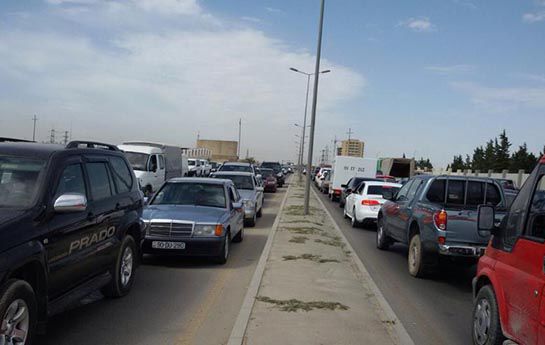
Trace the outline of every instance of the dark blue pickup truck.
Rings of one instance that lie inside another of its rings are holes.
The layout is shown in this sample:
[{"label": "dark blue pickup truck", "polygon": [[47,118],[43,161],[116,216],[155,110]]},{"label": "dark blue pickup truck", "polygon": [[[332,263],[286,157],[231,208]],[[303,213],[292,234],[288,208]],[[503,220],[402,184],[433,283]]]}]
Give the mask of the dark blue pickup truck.
[{"label": "dark blue pickup truck", "polygon": [[377,247],[385,251],[394,241],[409,245],[408,258],[408,267],[410,274],[416,277],[422,277],[431,273],[438,267],[440,257],[464,258],[475,262],[482,255],[490,237],[489,232],[479,232],[477,225],[477,206],[483,204],[494,205],[498,211],[496,215],[498,222],[506,213],[506,200],[503,190],[496,180],[488,178],[457,176],[437,176],[422,175],[411,178],[396,195],[388,196],[389,200],[383,205],[378,216]]}]

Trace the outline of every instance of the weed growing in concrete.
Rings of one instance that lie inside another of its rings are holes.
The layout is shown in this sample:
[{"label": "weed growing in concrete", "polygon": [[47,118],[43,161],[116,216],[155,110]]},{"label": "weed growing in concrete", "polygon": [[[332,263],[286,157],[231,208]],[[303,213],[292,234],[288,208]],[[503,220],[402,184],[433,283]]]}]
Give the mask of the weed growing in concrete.
[{"label": "weed growing in concrete", "polygon": [[272,304],[279,308],[280,311],[292,312],[296,312],[300,310],[307,311],[307,312],[315,309],[332,310],[330,311],[339,310],[348,310],[349,307],[338,302],[316,301],[306,302],[295,299],[285,300],[279,300],[273,299],[269,297],[263,296],[259,296],[255,298],[259,301]]},{"label": "weed growing in concrete", "polygon": [[309,238],[305,236],[294,236],[288,241],[294,243],[304,244]]},{"label": "weed growing in concrete", "polygon": [[344,248],[345,246],[346,245],[342,242],[337,240],[327,240],[315,239],[315,242],[331,246],[340,247]]},{"label": "weed growing in concrete", "polygon": [[306,220],[302,219],[304,220],[296,220],[284,221],[281,223],[286,224],[294,224],[298,223],[305,224],[311,224],[319,226],[323,226],[324,224],[319,222],[309,221],[311,220]]},{"label": "weed growing in concrete", "polygon": [[324,259],[319,255],[307,254],[303,254],[299,256],[288,255],[283,257],[284,261],[289,261],[301,259],[308,260],[319,263],[338,263],[341,261],[334,259]]},{"label": "weed growing in concrete", "polygon": [[[293,216],[303,216],[304,214],[304,209],[303,205],[289,205],[284,210],[286,215]],[[315,207],[309,207],[309,214],[312,215],[319,211],[321,210]]]},{"label": "weed growing in concrete", "polygon": [[321,234],[322,232],[322,230],[314,227],[288,227],[284,228],[291,232],[297,234],[306,235],[317,234]]}]

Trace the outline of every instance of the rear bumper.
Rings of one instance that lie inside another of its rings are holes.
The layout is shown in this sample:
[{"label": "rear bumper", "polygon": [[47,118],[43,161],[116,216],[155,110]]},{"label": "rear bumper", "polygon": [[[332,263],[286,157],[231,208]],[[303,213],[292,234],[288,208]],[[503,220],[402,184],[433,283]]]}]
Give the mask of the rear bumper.
[{"label": "rear bumper", "polygon": [[439,254],[447,256],[466,257],[470,257],[477,258],[481,257],[484,253],[486,246],[475,245],[475,246],[470,245],[452,244],[442,244],[444,245],[439,244]]},{"label": "rear bumper", "polygon": [[[223,247],[223,243],[224,237],[196,238],[175,239],[153,238],[145,238],[143,245],[143,253],[146,254],[161,255],[184,256],[193,256],[200,257],[217,256],[220,254]],[[152,248],[152,241],[160,241],[185,242],[185,249],[158,249]]]},{"label": "rear bumper", "polygon": [[264,187],[264,191],[267,192],[276,192],[277,188],[277,185],[275,184],[266,184]]}]

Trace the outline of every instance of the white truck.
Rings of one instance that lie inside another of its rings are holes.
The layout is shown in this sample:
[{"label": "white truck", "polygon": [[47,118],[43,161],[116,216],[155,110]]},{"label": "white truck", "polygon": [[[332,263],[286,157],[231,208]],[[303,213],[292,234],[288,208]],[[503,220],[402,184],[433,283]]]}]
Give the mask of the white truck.
[{"label": "white truck", "polygon": [[184,169],[184,156],[182,156],[182,151],[180,147],[158,143],[138,141],[130,141],[118,146],[125,154],[132,167],[144,193],[148,197],[160,188],[163,183],[167,180],[176,177],[181,177],[187,175],[188,170],[186,157],[185,162],[185,172]]},{"label": "white truck", "polygon": [[336,156],[332,168],[331,175],[332,173],[328,194],[329,198],[333,201],[339,200],[342,190],[342,184],[346,184],[352,177],[364,177],[375,178],[377,171],[377,159],[343,156]]},{"label": "white truck", "polygon": [[195,177],[199,177],[203,176],[203,168],[201,164],[201,160],[196,158],[189,158],[188,161],[189,170],[188,172],[188,176]]}]

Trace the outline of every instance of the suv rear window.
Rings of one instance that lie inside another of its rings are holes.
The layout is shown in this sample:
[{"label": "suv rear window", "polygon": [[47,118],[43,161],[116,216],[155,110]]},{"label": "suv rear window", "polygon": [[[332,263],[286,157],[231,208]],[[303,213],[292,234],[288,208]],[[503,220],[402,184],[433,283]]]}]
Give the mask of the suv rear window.
[{"label": "suv rear window", "polygon": [[132,187],[132,175],[127,165],[123,159],[118,157],[111,157],[110,162],[112,167],[112,171],[117,188],[118,193],[124,193],[130,191]]},{"label": "suv rear window", "polygon": [[110,197],[112,193],[109,175],[108,170],[106,163],[99,162],[101,163],[86,163],[86,166],[89,177],[90,187],[93,199],[94,200],[101,200]]},{"label": "suv rear window", "polygon": [[435,179],[437,180],[433,181],[426,195],[426,198],[431,202],[439,203],[443,203],[445,199],[445,179]]}]

